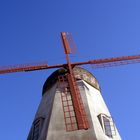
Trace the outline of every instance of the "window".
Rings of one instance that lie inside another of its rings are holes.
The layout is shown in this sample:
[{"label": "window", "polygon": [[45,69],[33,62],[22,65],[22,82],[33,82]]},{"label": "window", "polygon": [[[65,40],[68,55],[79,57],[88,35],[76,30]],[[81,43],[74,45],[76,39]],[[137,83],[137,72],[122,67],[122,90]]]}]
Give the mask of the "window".
[{"label": "window", "polygon": [[45,119],[41,117],[37,119],[36,119],[33,124],[33,131],[32,140],[38,140],[39,137],[41,132],[44,120]]},{"label": "window", "polygon": [[113,138],[114,134],[115,136],[116,134],[114,123],[111,117],[108,116],[104,114],[100,114],[99,116],[98,114],[98,118],[102,128],[104,132],[108,137]]}]

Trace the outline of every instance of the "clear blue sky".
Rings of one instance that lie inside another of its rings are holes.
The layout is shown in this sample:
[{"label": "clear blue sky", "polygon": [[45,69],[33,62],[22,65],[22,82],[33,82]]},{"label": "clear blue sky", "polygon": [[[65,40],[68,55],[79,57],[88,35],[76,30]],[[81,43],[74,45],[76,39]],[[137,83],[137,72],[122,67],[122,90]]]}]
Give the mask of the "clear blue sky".
[{"label": "clear blue sky", "polygon": [[[0,66],[12,64],[17,64],[39,62],[45,61],[51,64],[56,64],[65,62],[63,50],[61,46],[60,33],[62,31],[67,31],[72,33],[75,42],[77,46],[77,53],[73,55],[72,60],[75,61],[83,61],[92,59],[126,55],[140,54],[140,0],[69,0],[42,0],[38,1],[34,0],[0,0]],[[4,74],[0,76],[0,140],[26,140],[33,119],[41,97],[42,87],[45,80],[53,70],[45,70],[43,71],[39,71],[23,73]],[[140,127],[139,123],[140,109],[140,87],[139,89],[140,77],[139,73],[140,69],[140,64],[130,65],[110,68],[94,70],[89,66],[84,67],[95,75],[99,82],[101,87],[103,96],[107,104],[119,130],[120,134],[124,140],[138,140]]]}]

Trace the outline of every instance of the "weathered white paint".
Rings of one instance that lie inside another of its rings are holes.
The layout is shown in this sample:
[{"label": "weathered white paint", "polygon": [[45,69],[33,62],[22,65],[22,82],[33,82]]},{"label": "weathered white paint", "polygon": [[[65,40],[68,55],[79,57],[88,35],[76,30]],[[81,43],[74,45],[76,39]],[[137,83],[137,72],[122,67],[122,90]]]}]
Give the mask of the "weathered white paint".
[{"label": "weathered white paint", "polygon": [[[61,91],[59,87],[57,86],[62,86],[57,83],[53,85],[51,89],[47,90],[47,91],[43,96],[36,114],[34,120],[35,120],[40,117],[41,117],[45,118],[43,127],[40,136],[38,140],[121,140],[121,139],[116,127],[116,134],[113,138],[109,138],[109,137],[105,135],[97,117],[100,113],[108,115],[106,116],[111,116],[99,90],[98,90],[82,80],[81,79],[78,83],[80,91],[88,117],[90,124],[90,129],[86,130],[80,130],[69,132],[67,132],[65,126],[64,115],[62,106],[61,95],[60,96]],[[28,139],[28,140],[32,140],[31,138],[33,127],[32,127],[29,134]]]},{"label": "weathered white paint", "polygon": [[95,135],[96,133],[97,140],[111,140],[109,139],[117,140],[121,140],[120,136],[116,127],[115,125],[116,132],[116,135],[111,138],[110,138],[104,134],[104,133],[97,117],[98,115],[102,113],[102,114],[106,114],[107,116],[111,116],[109,111],[105,103],[99,90],[96,89],[85,82],[83,81],[84,82],[84,86],[87,99],[89,107],[90,113],[92,120],[93,125],[95,130]]}]

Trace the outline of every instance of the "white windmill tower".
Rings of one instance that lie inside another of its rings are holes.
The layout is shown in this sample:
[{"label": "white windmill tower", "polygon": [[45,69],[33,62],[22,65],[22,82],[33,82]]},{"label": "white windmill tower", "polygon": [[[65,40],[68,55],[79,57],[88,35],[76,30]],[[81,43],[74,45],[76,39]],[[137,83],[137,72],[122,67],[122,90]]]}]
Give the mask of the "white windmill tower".
[{"label": "white windmill tower", "polygon": [[28,140],[111,140],[109,139],[117,140],[121,140],[119,134],[105,103],[102,97],[100,89],[99,84],[95,77],[85,69],[76,66],[73,70],[76,80],[76,86],[78,87],[78,91],[80,95],[79,99],[81,103],[82,112],[84,112],[82,117],[83,117],[85,125],[85,129],[84,127],[79,128],[74,105],[70,91],[70,88],[66,79],[67,71],[66,69],[60,69],[54,72],[46,81],[43,88],[43,93],[41,101],[33,122],[28,138]]}]

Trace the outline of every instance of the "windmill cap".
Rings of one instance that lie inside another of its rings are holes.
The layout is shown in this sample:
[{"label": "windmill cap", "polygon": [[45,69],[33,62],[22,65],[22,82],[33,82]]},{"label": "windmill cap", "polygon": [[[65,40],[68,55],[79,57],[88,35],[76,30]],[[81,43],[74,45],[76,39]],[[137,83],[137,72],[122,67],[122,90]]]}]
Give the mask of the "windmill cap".
[{"label": "windmill cap", "polygon": [[[100,88],[99,84],[97,80],[90,72],[83,68],[79,67],[74,67],[73,70],[76,80],[83,80],[95,88],[99,90],[100,90]],[[58,81],[58,77],[61,75],[66,75],[67,73],[67,69],[63,68],[61,68],[57,70],[52,73],[47,79],[44,84],[42,94],[43,96],[46,92],[48,90]]]}]

